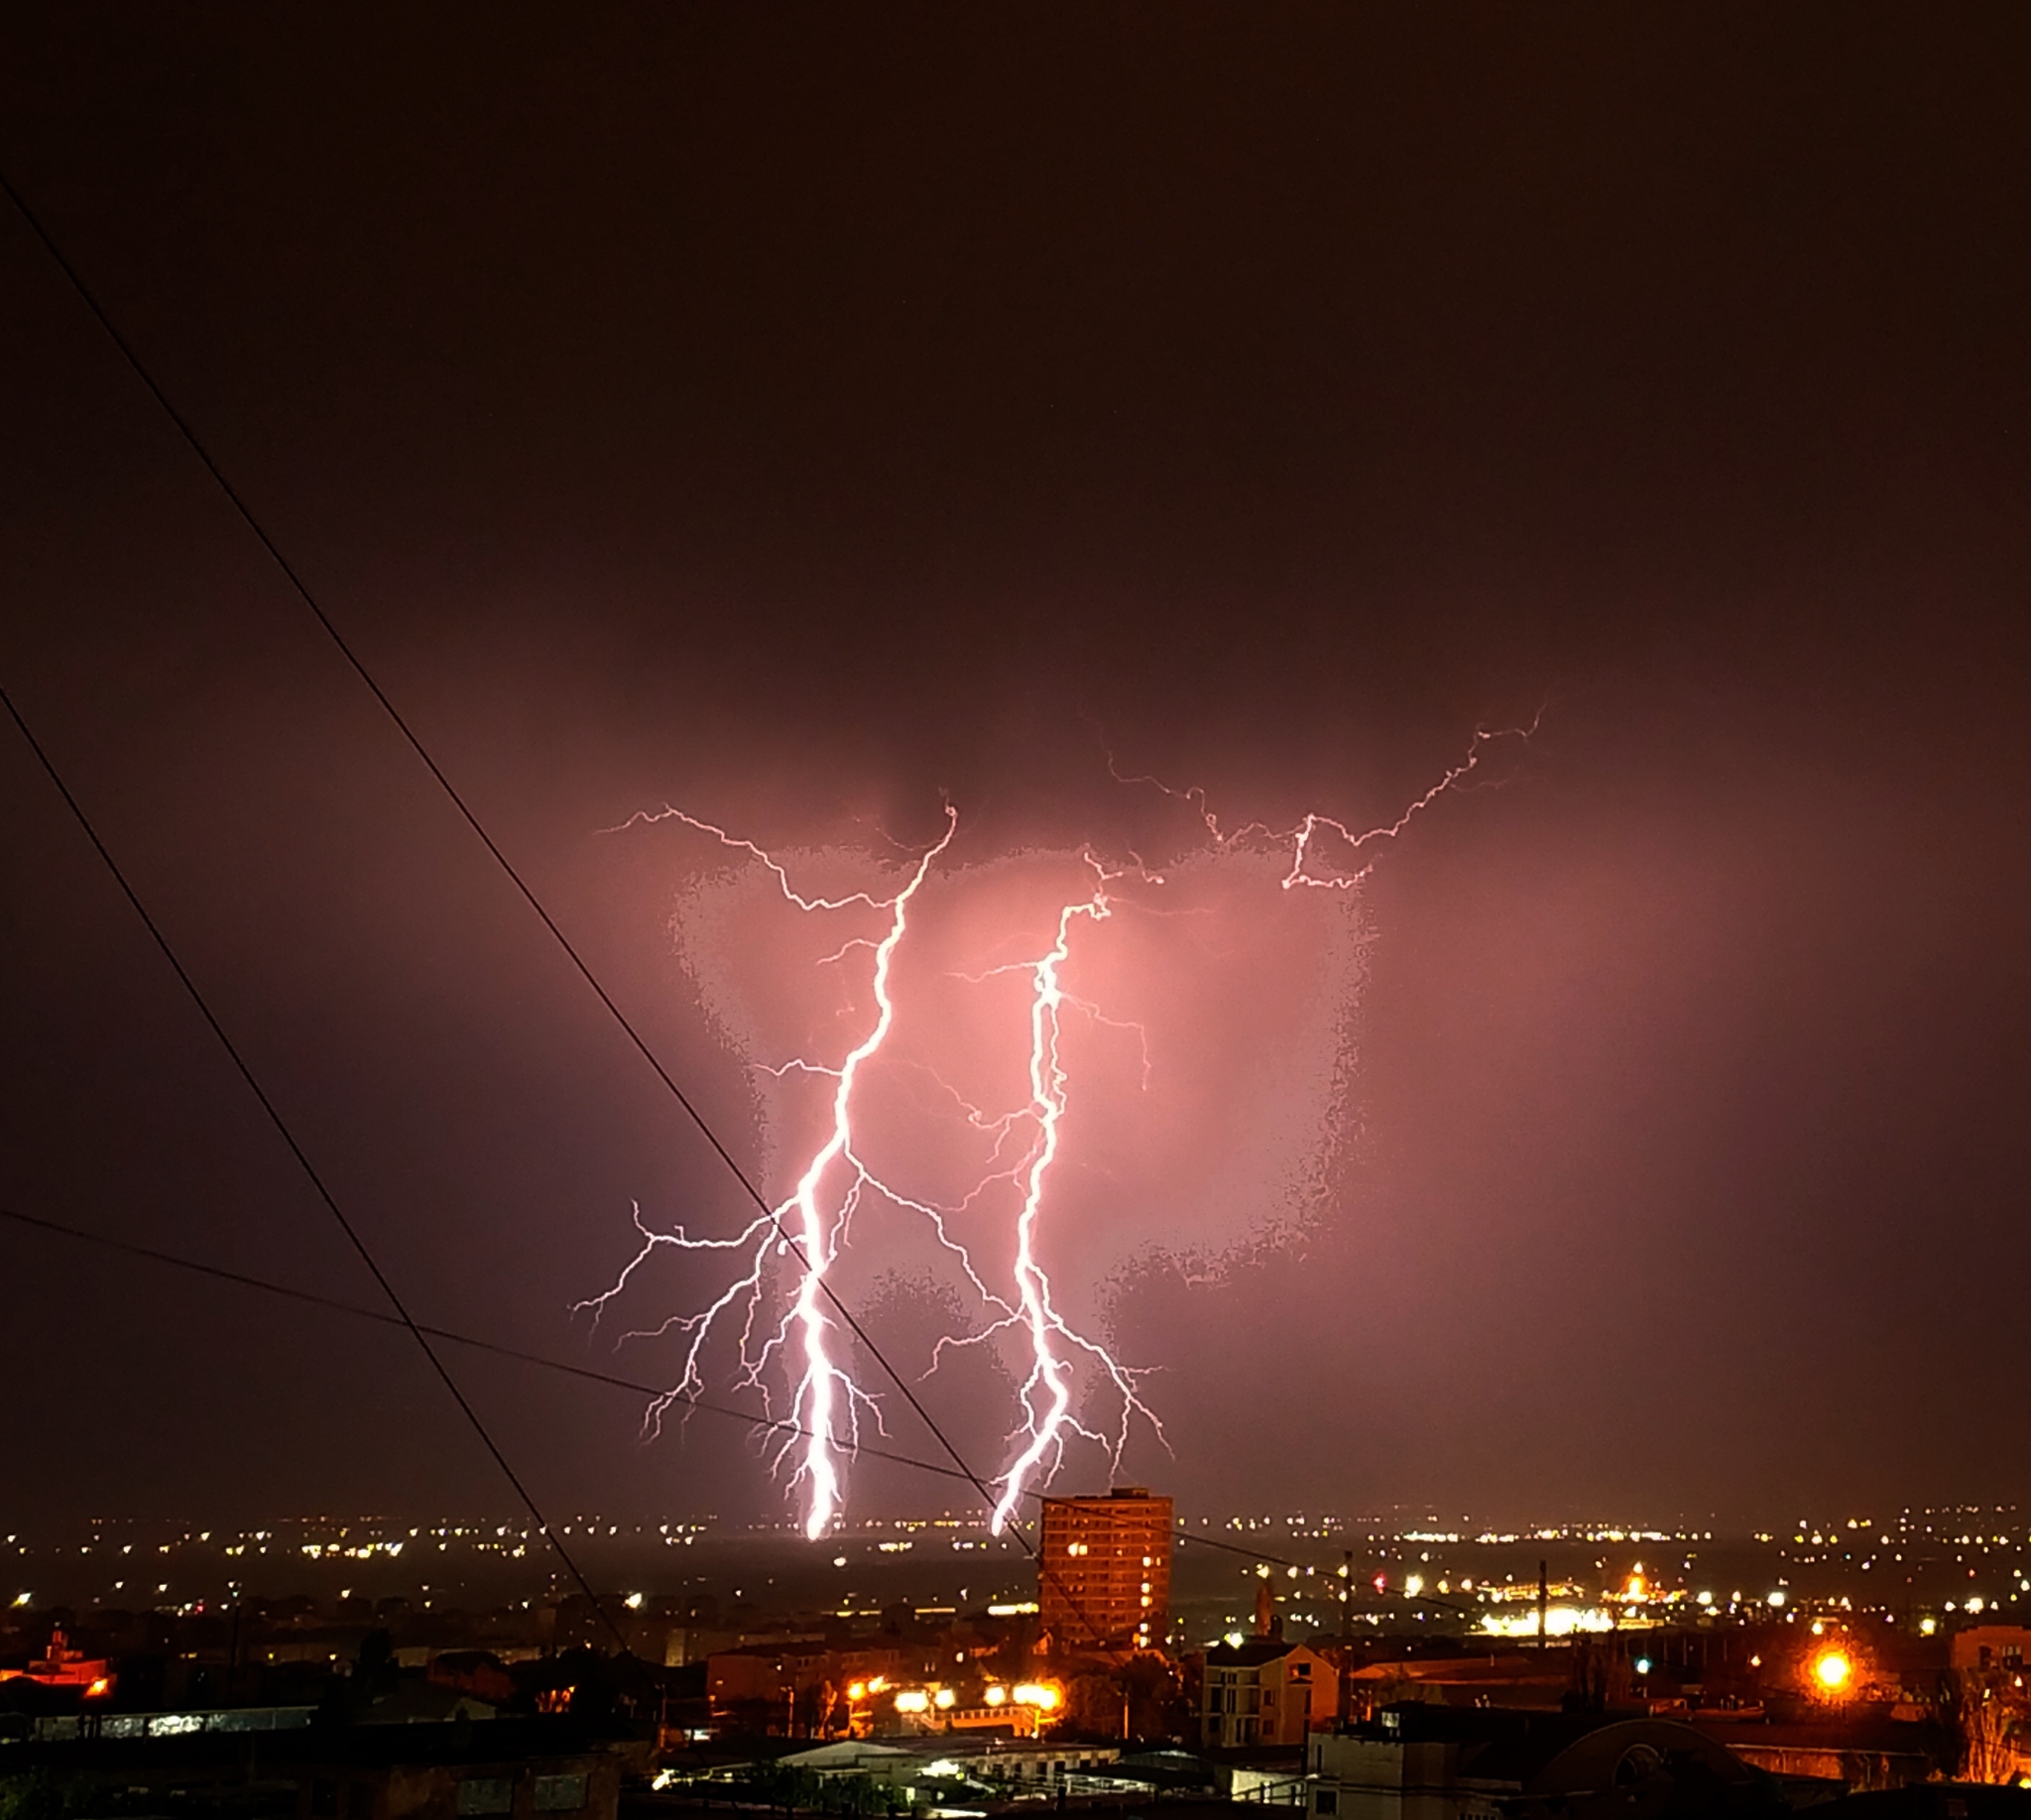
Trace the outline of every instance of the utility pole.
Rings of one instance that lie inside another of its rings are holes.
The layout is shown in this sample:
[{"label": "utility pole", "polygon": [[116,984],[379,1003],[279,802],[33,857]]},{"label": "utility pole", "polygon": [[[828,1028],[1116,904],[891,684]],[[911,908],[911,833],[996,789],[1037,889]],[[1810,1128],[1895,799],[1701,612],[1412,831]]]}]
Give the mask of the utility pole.
[{"label": "utility pole", "polygon": [[1341,1639],[1337,1711],[1339,1729],[1344,1732],[1351,1723],[1352,1707],[1352,1588],[1354,1573],[1354,1550],[1344,1550],[1342,1580],[1340,1636]]},{"label": "utility pole", "polygon": [[1547,1561],[1540,1559],[1536,1607],[1537,1615],[1537,1638],[1539,1651],[1548,1650],[1548,1588]]}]

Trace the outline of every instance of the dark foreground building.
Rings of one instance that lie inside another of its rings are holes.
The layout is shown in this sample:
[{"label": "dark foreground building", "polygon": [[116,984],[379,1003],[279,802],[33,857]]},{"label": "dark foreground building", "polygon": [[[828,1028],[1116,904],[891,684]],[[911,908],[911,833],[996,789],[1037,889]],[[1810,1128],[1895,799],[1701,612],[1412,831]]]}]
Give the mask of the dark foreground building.
[{"label": "dark foreground building", "polygon": [[512,1720],[468,1725],[366,1726],[338,1729],[295,1764],[296,1820],[615,1820],[622,1763],[611,1752],[591,1748],[574,1735],[545,1730],[543,1723]]},{"label": "dark foreground building", "polygon": [[130,1813],[228,1816],[233,1820],[615,1820],[624,1761],[615,1751],[566,1718],[413,1724],[295,1725],[283,1730],[218,1729],[179,1734],[33,1739],[0,1745],[0,1783],[39,1790],[62,1814]]},{"label": "dark foreground building", "polygon": [[1779,1783],[1686,1724],[1666,1719],[1435,1707],[1412,1703],[1383,1709],[1374,1724],[1314,1736],[1307,1749],[1312,1814],[1336,1820],[1664,1820],[1678,1815],[1707,1820],[1783,1820],[1792,1810]]}]

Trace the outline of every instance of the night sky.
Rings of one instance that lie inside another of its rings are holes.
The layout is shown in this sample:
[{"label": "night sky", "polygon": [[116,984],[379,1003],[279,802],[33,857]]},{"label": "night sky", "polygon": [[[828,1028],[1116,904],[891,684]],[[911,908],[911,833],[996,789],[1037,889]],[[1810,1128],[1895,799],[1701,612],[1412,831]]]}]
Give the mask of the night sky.
[{"label": "night sky", "polygon": [[[1172,1221],[1200,1155],[1155,1145],[1094,1204],[1082,1303],[1148,1380],[1176,1458],[1138,1439],[1130,1466],[1193,1508],[1772,1517],[1944,1499],[2031,1499],[2024,1343],[2031,1251],[2031,670],[2029,15],[1995,8],[617,7],[600,9],[28,6],[0,24],[0,164],[586,958],[744,1159],[774,1154],[741,1048],[687,949],[683,908],[734,875],[667,827],[600,832],[670,801],[830,865],[935,840],[949,794],[973,871],[1095,846],[1169,863],[1197,825],[1109,767],[1201,788],[1233,819],[1390,821],[1492,727],[1538,726],[1390,844],[1364,890],[1338,1135],[1302,1209],[1238,1186],[1229,1227]],[[721,1231],[744,1216],[738,1190],[518,901],[18,218],[0,214],[0,676],[419,1317],[572,1361],[614,1362],[568,1305],[610,1281],[644,1217]],[[405,1336],[11,1228],[0,1231],[0,1515],[512,1512],[510,1495]],[[4,732],[0,1204],[369,1303],[368,1280],[11,728]],[[784,1506],[738,1430],[711,1418],[645,1449],[636,1398],[452,1353],[475,1400],[553,1512],[775,1514]],[[1207,1093],[1269,1077],[1323,948],[1298,929],[1250,1018],[1185,995],[1159,1055]],[[987,1368],[932,1395],[984,1468],[1001,1465]],[[923,1300],[856,1281],[900,1356],[922,1345]],[[867,1509],[956,1499],[888,1471],[865,1479]]]}]

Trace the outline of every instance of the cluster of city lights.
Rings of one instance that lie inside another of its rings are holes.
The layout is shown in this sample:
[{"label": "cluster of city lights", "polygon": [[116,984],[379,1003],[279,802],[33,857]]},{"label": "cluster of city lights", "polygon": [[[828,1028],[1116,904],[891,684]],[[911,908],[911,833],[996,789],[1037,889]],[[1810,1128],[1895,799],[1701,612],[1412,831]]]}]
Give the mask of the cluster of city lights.
[{"label": "cluster of city lights", "polygon": [[[983,1696],[986,1706],[996,1708],[1011,1704],[1049,1714],[1062,1704],[1062,1692],[1053,1684],[1025,1682],[1008,1686],[990,1683]],[[907,1716],[952,1711],[959,1700],[955,1689],[941,1684],[927,1687],[905,1688],[896,1691],[892,1702],[896,1713]],[[848,1687],[849,1700],[855,1702],[881,1695],[889,1687],[885,1677],[876,1677],[868,1682],[856,1681]]]}]

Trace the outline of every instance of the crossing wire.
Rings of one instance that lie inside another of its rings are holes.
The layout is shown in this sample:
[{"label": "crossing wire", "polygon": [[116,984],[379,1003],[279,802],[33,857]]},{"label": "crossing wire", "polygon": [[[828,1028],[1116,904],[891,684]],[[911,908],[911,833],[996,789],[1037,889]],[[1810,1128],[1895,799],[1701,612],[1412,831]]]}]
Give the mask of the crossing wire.
[{"label": "crossing wire", "polygon": [[303,1173],[538,1526],[612,1631],[624,1654],[629,1645],[616,1621],[600,1603],[574,1558],[550,1529],[541,1511],[324,1180],[286,1120],[99,834],[94,824],[4,687],[0,685],[0,701],[89,842]]},{"label": "crossing wire", "polygon": [[[15,1224],[335,1312],[388,1325],[403,1325],[397,1316],[340,1299],[0,1205],[0,1217]],[[421,1331],[429,1337],[571,1378],[646,1395],[660,1395],[658,1388],[616,1374],[552,1358],[442,1327],[421,1324]],[[698,1399],[686,1399],[686,1408],[730,1419],[764,1433],[805,1438],[811,1432],[792,1419],[761,1415]],[[1177,1544],[1232,1554],[1254,1562],[1304,1571],[1307,1564],[1254,1547],[1181,1530],[1173,1537]],[[944,1479],[964,1482],[965,1476],[950,1466],[855,1441],[845,1446],[855,1456],[886,1461]],[[1433,1605],[1466,1616],[1471,1609],[1437,1596],[1401,1594],[1404,1603]],[[1040,1504],[1051,1502],[1046,1494],[1026,1488],[1021,1496]]]},{"label": "crossing wire", "polygon": [[[826,1301],[892,1381],[915,1414],[990,1510],[996,1498],[925,1407],[903,1375],[896,1369],[810,1260],[801,1245],[603,985],[311,592],[186,420],[163,390],[37,214],[5,174],[0,172],[0,188],[288,582],[460,815],[617,1025],[759,1210],[769,1219],[783,1247],[815,1280]],[[1057,1582],[1049,1563],[1017,1527],[1016,1535],[1043,1575]],[[1099,1641],[1105,1640],[1068,1593],[1067,1600]]]}]

